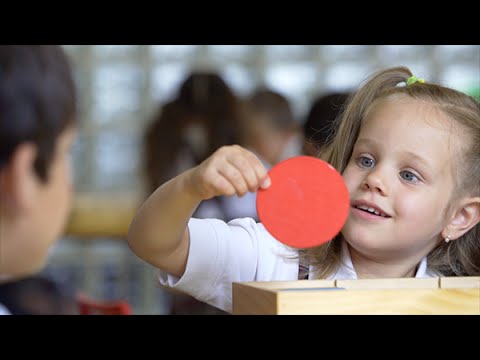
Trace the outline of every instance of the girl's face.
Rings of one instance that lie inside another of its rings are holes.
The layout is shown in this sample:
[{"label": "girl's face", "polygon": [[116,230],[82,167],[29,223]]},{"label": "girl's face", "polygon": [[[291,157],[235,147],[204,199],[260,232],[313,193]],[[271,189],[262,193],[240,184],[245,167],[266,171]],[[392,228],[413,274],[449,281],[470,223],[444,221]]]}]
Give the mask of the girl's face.
[{"label": "girl's face", "polygon": [[351,209],[347,222],[342,231],[344,238],[358,252],[378,260],[407,259],[418,261],[432,250],[441,240],[441,232],[445,224],[445,212],[454,187],[454,174],[457,164],[459,148],[456,138],[458,134],[453,122],[429,103],[423,102],[403,96],[397,96],[384,100],[372,109],[365,120],[355,144],[351,158],[343,174],[351,199]]}]

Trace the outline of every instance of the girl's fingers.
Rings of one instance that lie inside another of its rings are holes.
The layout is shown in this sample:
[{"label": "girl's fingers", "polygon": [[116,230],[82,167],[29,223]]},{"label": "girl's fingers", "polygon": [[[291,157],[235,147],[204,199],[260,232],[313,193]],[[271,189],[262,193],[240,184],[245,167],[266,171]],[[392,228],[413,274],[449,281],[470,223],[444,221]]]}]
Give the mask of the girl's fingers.
[{"label": "girl's fingers", "polygon": [[258,158],[253,153],[246,149],[237,145],[223,147],[218,150],[197,169],[196,173],[199,175],[197,184],[200,188],[204,198],[209,198],[214,196],[225,195],[230,196],[236,194],[240,196],[244,195],[247,191],[256,191],[259,187],[266,188],[269,186],[270,180],[266,169]]},{"label": "girl's fingers", "polygon": [[218,169],[219,174],[226,178],[235,189],[236,193],[241,196],[245,194],[248,190],[248,183],[240,169],[239,169],[228,161],[222,163],[222,165]]},{"label": "girl's fingers", "polygon": [[255,175],[256,179],[256,184],[257,184],[256,188],[260,187],[265,189],[269,187],[270,185],[270,179],[268,175],[268,171],[262,163],[253,153],[249,152],[247,156],[248,156],[251,167]]},{"label": "girl's fingers", "polygon": [[229,163],[233,166],[242,174],[243,178],[246,183],[248,191],[256,191],[259,185],[259,182],[255,173],[253,161],[250,161],[250,159],[244,156],[234,156],[228,159]]},{"label": "girl's fingers", "polygon": [[232,196],[236,193],[236,189],[229,180],[222,175],[218,173],[217,174],[215,178],[212,182],[213,190],[215,194],[214,196],[223,195]]}]

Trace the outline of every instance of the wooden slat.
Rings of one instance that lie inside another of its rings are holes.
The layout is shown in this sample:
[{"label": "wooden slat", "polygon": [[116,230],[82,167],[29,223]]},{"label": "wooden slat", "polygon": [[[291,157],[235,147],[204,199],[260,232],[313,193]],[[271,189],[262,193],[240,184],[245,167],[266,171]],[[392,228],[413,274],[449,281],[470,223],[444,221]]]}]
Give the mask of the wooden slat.
[{"label": "wooden slat", "polygon": [[335,282],[337,288],[333,287],[332,281],[320,280],[307,280],[278,282],[261,282],[233,283],[233,314],[240,314],[473,314],[480,315],[480,283],[478,277],[457,278],[442,278],[443,289],[439,287],[440,278],[422,279],[411,278],[399,279],[379,279],[339,280]]},{"label": "wooden slat", "polygon": [[278,311],[277,306],[276,293],[268,289],[263,289],[240,283],[233,283],[232,292],[233,299],[232,304],[232,313],[240,315],[242,314],[255,315],[265,314],[266,315],[275,315]]},{"label": "wooden slat", "polygon": [[361,290],[384,289],[400,289],[407,288],[405,289],[424,288],[439,288],[439,278],[389,278],[385,279],[369,279],[347,280],[336,280],[336,286],[340,288]]},{"label": "wooden slat", "polygon": [[446,277],[440,278],[440,287],[443,288],[476,288],[480,290],[480,276],[476,277]]},{"label": "wooden slat", "polygon": [[304,287],[324,288],[335,287],[335,280],[326,280],[321,279],[317,280],[305,280],[283,281],[274,281],[266,282],[268,281],[251,282],[247,282],[241,283],[250,287],[254,287],[262,289],[279,290],[285,289],[306,288]]},{"label": "wooden slat", "polygon": [[480,315],[480,295],[477,289],[389,289],[385,290],[346,290],[328,291],[282,292],[278,293],[278,314],[386,314],[408,314],[412,315],[427,314],[473,314]]}]

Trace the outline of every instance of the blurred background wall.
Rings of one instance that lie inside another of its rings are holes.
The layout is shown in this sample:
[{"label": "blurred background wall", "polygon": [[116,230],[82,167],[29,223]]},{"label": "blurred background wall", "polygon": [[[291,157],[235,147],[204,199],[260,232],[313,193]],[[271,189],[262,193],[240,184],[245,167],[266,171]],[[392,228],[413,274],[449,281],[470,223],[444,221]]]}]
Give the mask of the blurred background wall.
[{"label": "blurred background wall", "polygon": [[[75,188],[78,194],[89,194],[90,198],[103,199],[137,199],[144,196],[145,189],[140,174],[141,136],[156,107],[174,97],[176,88],[192,70],[211,70],[219,73],[239,96],[246,96],[258,86],[267,86],[285,95],[291,103],[298,122],[304,118],[312,100],[317,96],[328,92],[353,90],[368,74],[385,67],[403,65],[409,67],[416,76],[478,96],[480,85],[480,46],[468,45],[401,45],[287,45],[64,45],[72,61],[79,95],[80,134],[73,150]],[[102,299],[124,299],[130,302],[137,314],[166,314],[170,295],[157,287],[155,270],[138,260],[129,250],[122,236],[84,236],[72,230],[52,249],[50,262],[44,273],[75,291],[82,291]]]}]

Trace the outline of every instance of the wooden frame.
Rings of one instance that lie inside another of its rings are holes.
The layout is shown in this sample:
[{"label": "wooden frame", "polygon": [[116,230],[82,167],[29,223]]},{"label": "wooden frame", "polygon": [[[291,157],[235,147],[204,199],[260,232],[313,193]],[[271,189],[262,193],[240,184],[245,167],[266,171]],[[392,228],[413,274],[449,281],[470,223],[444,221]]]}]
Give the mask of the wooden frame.
[{"label": "wooden frame", "polygon": [[253,282],[233,283],[233,314],[262,314],[266,315],[299,314],[473,314],[480,315],[480,277],[451,277],[447,278],[424,278],[340,280],[304,280],[280,282]]}]

